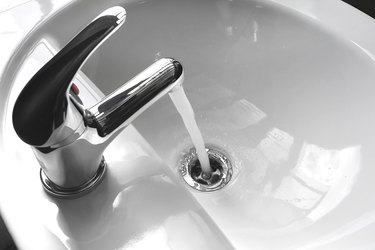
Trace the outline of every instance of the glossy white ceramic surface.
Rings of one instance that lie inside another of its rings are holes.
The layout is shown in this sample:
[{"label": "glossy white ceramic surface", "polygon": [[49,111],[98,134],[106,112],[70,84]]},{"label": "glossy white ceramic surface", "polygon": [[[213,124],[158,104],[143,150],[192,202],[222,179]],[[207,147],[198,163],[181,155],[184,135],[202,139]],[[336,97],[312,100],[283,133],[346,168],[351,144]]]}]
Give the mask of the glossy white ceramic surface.
[{"label": "glossy white ceramic surface", "polygon": [[[2,49],[1,72],[1,157],[8,164],[1,164],[0,207],[17,243],[26,248],[37,249],[61,246],[67,248],[143,248],[148,243],[176,249],[198,247],[193,240],[179,238],[194,233],[201,247],[216,249],[219,244],[224,248],[249,249],[374,249],[375,201],[372,196],[375,156],[375,121],[373,109],[375,105],[375,23],[373,19],[337,0],[205,1],[192,0],[114,1],[98,1],[30,1],[0,13],[0,18],[11,20],[9,26],[2,27],[1,37],[9,49]],[[133,124],[142,136],[132,127],[107,151],[110,168],[107,179],[97,191],[78,201],[58,201],[47,197],[43,192],[38,179],[38,166],[29,148],[14,138],[9,116],[15,96],[21,85],[36,71],[35,66],[20,72],[35,47],[43,39],[60,48],[89,21],[104,9],[114,5],[125,6],[128,15],[124,27],[101,47],[84,66],[83,72],[107,95],[157,59],[169,56],[181,61],[185,70],[185,90],[196,112],[197,120],[206,141],[227,151],[235,166],[233,180],[225,189],[215,193],[186,192],[183,181],[175,178],[179,154],[192,144],[182,122],[168,97],[162,99],[138,118]]]}]

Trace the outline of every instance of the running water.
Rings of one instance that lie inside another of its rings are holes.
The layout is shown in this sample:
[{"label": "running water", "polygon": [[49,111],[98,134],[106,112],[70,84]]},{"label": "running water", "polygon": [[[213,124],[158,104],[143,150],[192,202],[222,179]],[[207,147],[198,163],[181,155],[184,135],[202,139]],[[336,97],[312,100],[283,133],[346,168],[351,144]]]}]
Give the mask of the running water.
[{"label": "running water", "polygon": [[204,141],[195,119],[195,115],[191,105],[185,94],[183,87],[181,86],[170,92],[169,94],[177,110],[181,116],[186,127],[190,135],[196,150],[201,167],[204,173],[211,173],[212,171],[207,153],[205,148]]}]

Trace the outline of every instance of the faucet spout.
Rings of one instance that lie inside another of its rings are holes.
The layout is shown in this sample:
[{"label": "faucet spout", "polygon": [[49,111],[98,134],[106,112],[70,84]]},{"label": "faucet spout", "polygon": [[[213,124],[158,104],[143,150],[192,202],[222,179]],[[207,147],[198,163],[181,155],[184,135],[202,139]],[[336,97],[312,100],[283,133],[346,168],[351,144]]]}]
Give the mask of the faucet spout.
[{"label": "faucet spout", "polygon": [[179,62],[171,58],[163,58],[156,62],[118,89],[106,97],[101,101],[92,107],[86,110],[85,115],[85,121],[88,126],[96,129],[99,136],[104,137],[114,133],[119,129],[128,125],[140,114],[160,98],[173,89],[182,84],[183,78],[183,68]]}]

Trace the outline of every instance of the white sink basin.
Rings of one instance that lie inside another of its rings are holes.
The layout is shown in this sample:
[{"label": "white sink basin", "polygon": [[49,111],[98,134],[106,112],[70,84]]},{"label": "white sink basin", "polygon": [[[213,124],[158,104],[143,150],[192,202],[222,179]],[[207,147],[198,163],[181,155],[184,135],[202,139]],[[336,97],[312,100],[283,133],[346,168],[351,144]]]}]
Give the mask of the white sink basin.
[{"label": "white sink basin", "polygon": [[[64,1],[30,1],[0,14],[0,18],[14,20],[0,33],[8,42],[0,67],[3,72],[0,84],[1,159],[0,208],[19,248],[32,249],[66,248],[71,249],[141,249],[147,247],[173,249],[365,249],[374,249],[375,201],[371,192],[374,187],[375,117],[373,110],[375,106],[375,23],[373,19],[338,0],[208,1],[183,0],[125,1]],[[16,138],[10,119],[13,103],[23,85],[47,59],[40,55],[37,48],[42,43],[58,50],[100,12],[113,5],[121,5],[127,9],[127,19],[123,27],[94,53],[82,69],[81,76],[98,88],[94,93],[110,93],[160,57],[174,57],[183,64],[185,71],[184,87],[196,113],[198,124],[207,143],[223,148],[232,160],[234,171],[232,181],[222,190],[211,193],[202,193],[186,188],[177,171],[177,163],[182,152],[191,146],[191,141],[178,114],[168,97],[162,99],[142,114],[104,153],[110,166],[107,178],[95,192],[78,200],[59,200],[49,197],[43,192],[38,175],[39,166],[29,147]],[[21,18],[27,12],[29,16]]]}]

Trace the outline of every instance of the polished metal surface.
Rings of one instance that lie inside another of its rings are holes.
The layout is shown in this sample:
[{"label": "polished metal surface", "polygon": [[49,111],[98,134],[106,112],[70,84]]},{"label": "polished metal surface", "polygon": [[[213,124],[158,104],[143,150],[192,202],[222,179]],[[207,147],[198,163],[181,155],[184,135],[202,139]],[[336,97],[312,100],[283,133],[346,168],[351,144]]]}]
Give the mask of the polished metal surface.
[{"label": "polished metal surface", "polygon": [[70,144],[78,138],[82,133],[83,120],[81,118],[81,113],[77,111],[70,99],[70,92],[68,90],[75,75],[82,65],[97,48],[117,30],[125,22],[126,14],[125,9],[119,6],[115,6],[106,10],[87,25],[31,78],[21,92],[15,104],[13,111],[13,124],[16,132],[21,139],[28,144],[45,151],[61,146]]},{"label": "polished metal surface", "polygon": [[182,67],[176,60],[169,58],[165,58],[159,60],[135,77],[106,97],[101,101],[89,109],[85,111],[85,119],[86,123],[89,127],[96,128],[99,135],[103,137],[111,133],[120,126],[123,127],[129,124],[141,113],[161,97],[182,84],[183,76]]},{"label": "polished metal surface", "polygon": [[88,181],[77,187],[71,188],[67,188],[61,187],[52,182],[41,168],[40,172],[40,178],[44,188],[48,193],[54,196],[61,198],[77,198],[82,196],[90,192],[102,182],[106,172],[107,166],[104,157],[103,157],[98,169],[96,173],[93,178]]},{"label": "polished metal surface", "polygon": [[183,155],[179,162],[179,172],[182,177],[187,184],[192,188],[199,191],[204,192],[210,192],[219,190],[226,186],[230,181],[233,174],[233,170],[231,162],[226,153],[223,153],[222,150],[217,147],[209,145],[206,149],[208,155],[210,160],[211,167],[213,170],[213,172],[209,174],[202,172],[198,159],[197,153],[195,148],[191,148],[188,152]]},{"label": "polished metal surface", "polygon": [[[78,94],[71,90],[71,81],[77,71],[98,46],[112,34],[125,20],[126,13],[123,8],[118,6],[106,10],[89,24],[63,49],[36,73],[23,90],[17,100],[13,113],[13,122],[16,132],[23,141],[31,145],[41,167],[41,179],[44,187],[49,194],[62,198],[74,198],[79,197],[94,189],[101,182],[105,172],[106,165],[102,155],[105,149],[122,130],[147,108],[174,88],[178,88],[182,84],[183,78],[183,70],[181,64],[172,58],[164,58],[159,60],[128,82],[90,108],[86,108]],[[68,61],[75,65],[65,66]],[[83,51],[80,53],[72,53],[77,51]]]}]

